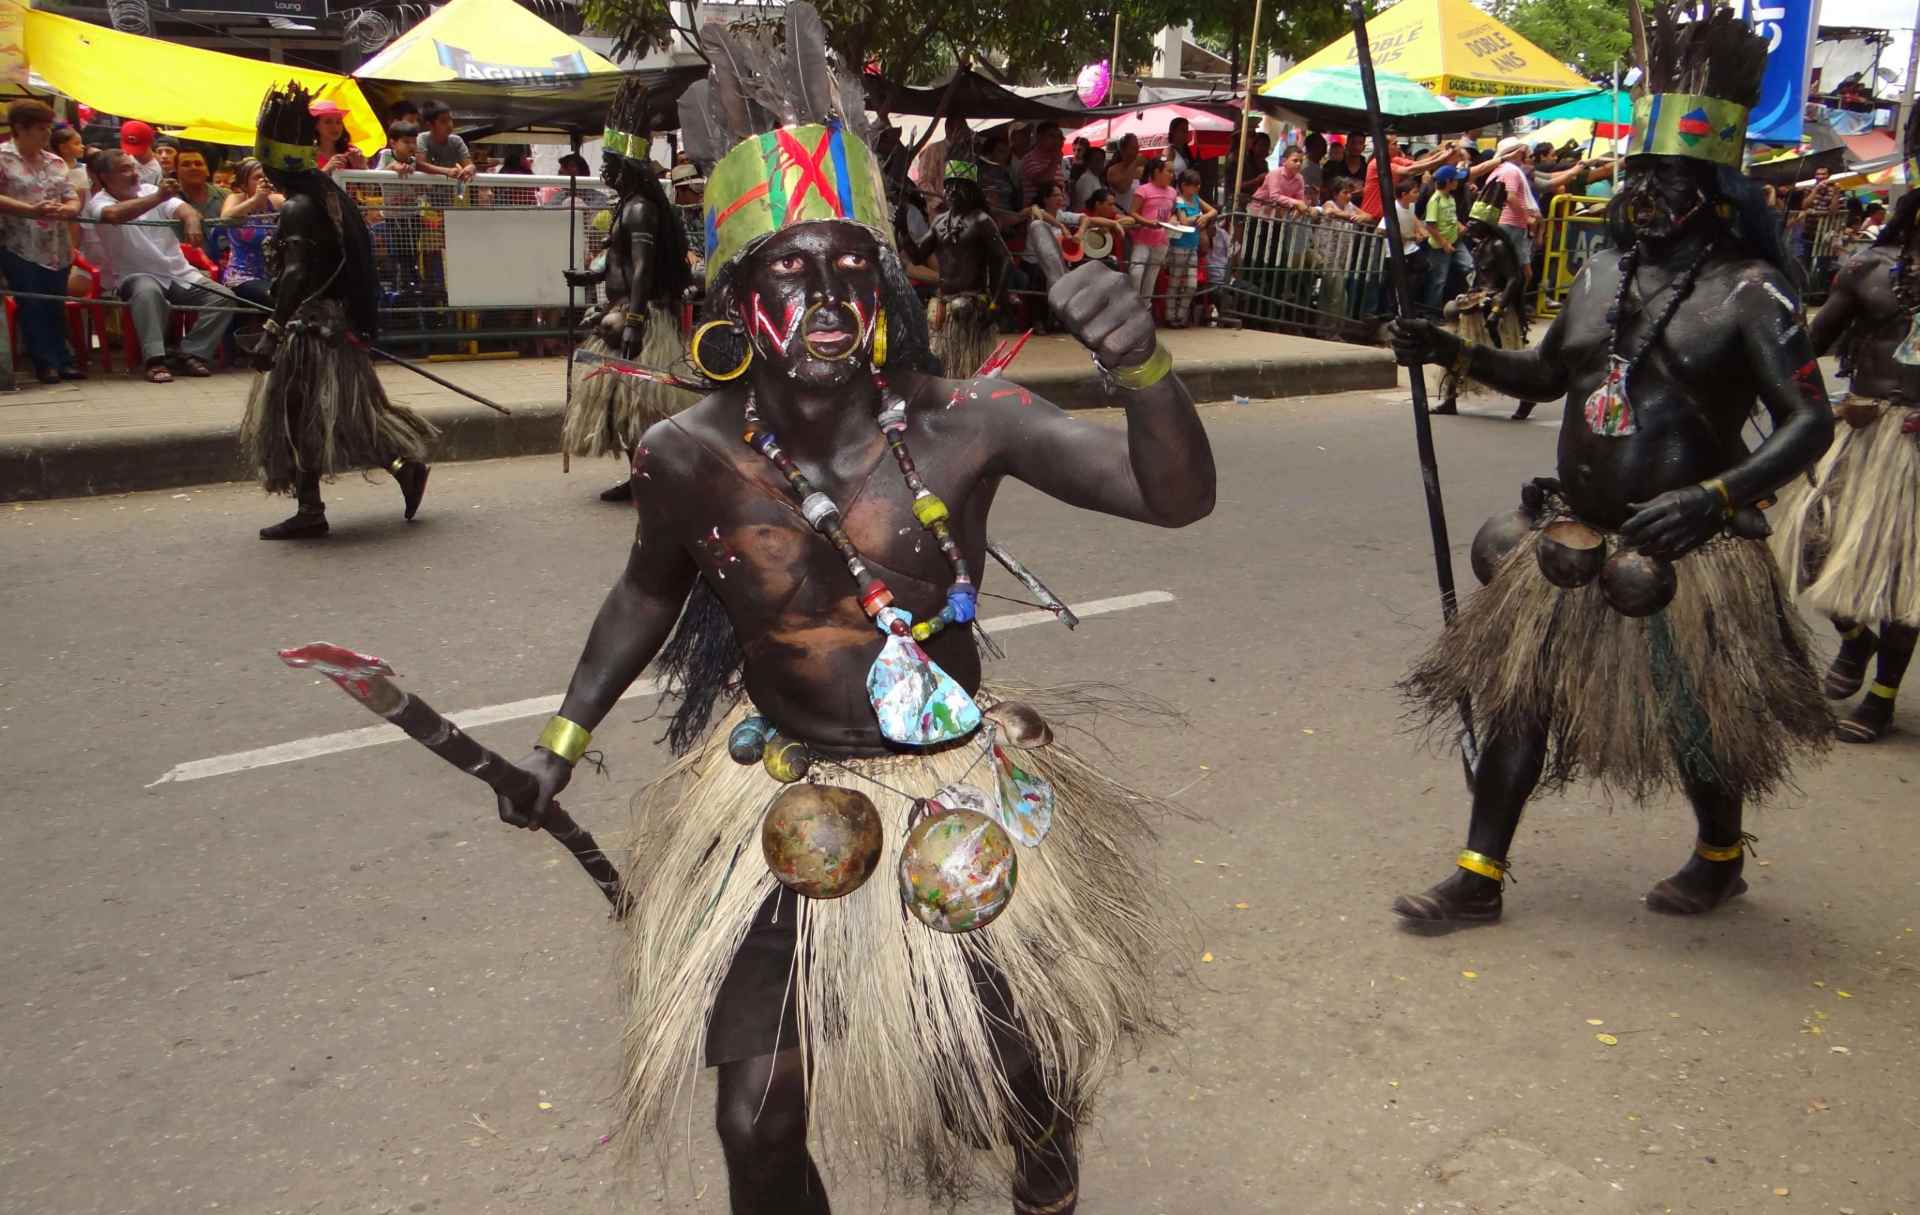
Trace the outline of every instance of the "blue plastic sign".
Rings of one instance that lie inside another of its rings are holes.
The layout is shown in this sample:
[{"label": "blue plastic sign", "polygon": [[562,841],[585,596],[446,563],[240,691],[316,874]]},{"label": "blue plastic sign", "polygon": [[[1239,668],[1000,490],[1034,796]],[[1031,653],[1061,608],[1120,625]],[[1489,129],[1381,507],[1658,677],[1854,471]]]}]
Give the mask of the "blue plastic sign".
[{"label": "blue plastic sign", "polygon": [[1759,100],[1751,114],[1747,136],[1749,142],[1798,144],[1802,137],[1811,48],[1817,28],[1818,0],[1729,0],[1734,16],[1747,21],[1768,40],[1769,55]]}]

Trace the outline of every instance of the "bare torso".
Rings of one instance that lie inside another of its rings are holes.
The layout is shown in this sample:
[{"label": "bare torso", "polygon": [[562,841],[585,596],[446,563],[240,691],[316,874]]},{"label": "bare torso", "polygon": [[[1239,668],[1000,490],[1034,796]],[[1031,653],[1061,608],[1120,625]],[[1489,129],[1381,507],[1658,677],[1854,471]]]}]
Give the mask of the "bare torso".
[{"label": "bare torso", "polygon": [[1633,514],[1629,504],[1649,501],[1664,492],[1696,484],[1733,466],[1748,455],[1740,434],[1761,390],[1741,327],[1732,313],[1748,294],[1771,294],[1782,343],[1798,322],[1772,271],[1763,261],[1714,254],[1699,276],[1689,299],[1630,378],[1628,393],[1638,429],[1630,435],[1609,438],[1592,431],[1582,406],[1606,376],[1610,349],[1630,359],[1640,348],[1650,327],[1664,313],[1682,266],[1642,266],[1622,306],[1617,346],[1607,320],[1619,285],[1619,253],[1606,249],[1588,263],[1555,326],[1559,333],[1558,358],[1567,370],[1568,398],[1558,445],[1558,473],[1570,505],[1580,517],[1601,527],[1617,527]]},{"label": "bare torso", "polygon": [[[679,548],[705,578],[728,610],[744,655],[747,687],[755,705],[788,735],[826,746],[865,748],[885,746],[865,690],[867,672],[884,638],[860,608],[845,561],[804,519],[783,474],[740,439],[744,391],[718,393],[647,433],[638,501],[698,501],[665,516],[658,538]],[[910,512],[911,495],[876,425],[867,440],[838,449],[829,465],[794,456],[814,486],[840,504],[847,533],[874,572],[916,620],[938,614],[953,576],[946,558]],[[977,580],[983,567],[987,512],[1000,482],[982,429],[988,411],[972,407],[946,409],[952,383],[902,373],[894,385],[909,401],[908,444],[927,486],[949,504],[956,539]],[[969,630],[953,626],[924,644],[929,655],[970,692],[978,687],[981,663]]]},{"label": "bare torso", "polygon": [[1831,301],[1814,324],[1816,350],[1837,341],[1849,358],[1852,373],[1851,388],[1854,394],[1920,404],[1920,366],[1902,364],[1894,356],[1913,326],[1913,313],[1899,302],[1893,291],[1892,272],[1898,253],[1890,246],[1875,246],[1853,257],[1842,269]]}]

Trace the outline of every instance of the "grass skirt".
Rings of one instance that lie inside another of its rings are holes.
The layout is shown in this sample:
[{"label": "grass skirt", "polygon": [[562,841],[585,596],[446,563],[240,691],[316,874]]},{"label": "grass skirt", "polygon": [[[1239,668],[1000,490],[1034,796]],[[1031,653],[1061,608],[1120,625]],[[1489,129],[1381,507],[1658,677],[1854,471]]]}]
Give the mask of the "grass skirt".
[{"label": "grass skirt", "polygon": [[[1813,472],[1813,481],[1800,477],[1783,493],[1773,518],[1781,522],[1774,538],[1774,552],[1791,583],[1814,609],[1830,617],[1872,625],[1888,620],[1920,628],[1920,434],[1902,433],[1901,426],[1920,409],[1888,403],[1868,426],[1856,428],[1842,420],[1833,443]],[[1866,403],[1854,398],[1856,409]]]},{"label": "grass skirt", "polygon": [[[1462,310],[1456,319],[1454,330],[1463,341],[1473,345],[1510,350],[1525,350],[1527,343],[1527,322],[1517,309],[1509,309],[1501,314],[1496,331],[1487,324],[1485,307]],[[1456,384],[1443,382],[1441,393],[1443,399],[1450,399],[1459,395],[1494,391],[1470,377],[1461,377]],[[1448,369],[1445,379],[1453,380],[1453,372]]]},{"label": "grass skirt", "polygon": [[255,376],[239,438],[264,488],[271,493],[293,493],[302,474],[315,471],[328,479],[342,472],[384,468],[397,459],[426,461],[428,441],[439,432],[411,409],[389,402],[366,348],[347,339],[351,329],[341,302],[323,297],[301,306],[290,323],[270,370]]},{"label": "grass skirt", "polygon": [[1569,591],[1542,576],[1532,539],[1519,545],[1399,684],[1412,709],[1437,739],[1457,728],[1457,699],[1469,695],[1481,744],[1494,737],[1522,735],[1545,727],[1549,748],[1540,787],[1552,792],[1581,776],[1638,800],[1659,789],[1683,790],[1687,780],[1713,779],[1756,801],[1789,786],[1795,759],[1825,751],[1834,726],[1808,653],[1804,628],[1786,600],[1765,542],[1721,537],[1676,563],[1677,593],[1665,610],[1641,619],[1622,616],[1605,603],[1597,581]]},{"label": "grass skirt", "polygon": [[947,379],[970,379],[992,351],[997,339],[994,316],[980,296],[947,296],[940,301],[941,324],[932,330],[935,353],[940,359]]},{"label": "grass skirt", "polygon": [[[881,863],[867,884],[841,900],[797,900],[799,941],[790,982],[798,1026],[781,1025],[781,1046],[800,1045],[807,1054],[811,1126],[824,1160],[879,1162],[894,1180],[944,1195],[963,1193],[979,1180],[985,1147],[1002,1183],[1014,1165],[1005,1137],[1018,1117],[994,1040],[1008,1028],[983,1009],[974,986],[979,971],[997,972],[1050,1098],[1061,1108],[1081,1116],[1097,1086],[1116,1068],[1126,1040],[1163,1027],[1155,975],[1168,941],[1164,893],[1137,854],[1153,839],[1145,811],[1153,805],[1059,743],[1017,753],[1022,766],[1051,780],[1057,796],[1051,832],[1037,848],[1018,847],[1017,891],[999,920],[968,935],[944,935],[926,928],[902,907],[896,875],[911,802],[957,780],[991,790],[995,771],[977,738],[934,754],[815,764],[817,780],[866,793],[880,812],[886,837]],[[628,887],[637,893],[626,950],[624,1060],[625,1132],[629,1150],[662,1131],[685,1131],[683,1102],[704,1060],[709,1017],[736,952],[776,882],[763,861],[759,830],[764,811],[781,788],[758,764],[742,766],[729,759],[725,739],[748,709],[742,705],[642,797]],[[1027,699],[1058,724],[1075,709],[1064,697]]]},{"label": "grass skirt", "polygon": [[[597,374],[590,368],[577,373],[572,398],[563,422],[562,449],[575,456],[626,455],[637,446],[640,435],[655,422],[677,413],[700,399],[694,393],[607,370]],[[686,353],[676,316],[657,303],[649,305],[643,346],[635,362],[654,370],[670,370]],[[618,353],[596,332],[581,343],[581,348],[593,354],[618,357]]]}]

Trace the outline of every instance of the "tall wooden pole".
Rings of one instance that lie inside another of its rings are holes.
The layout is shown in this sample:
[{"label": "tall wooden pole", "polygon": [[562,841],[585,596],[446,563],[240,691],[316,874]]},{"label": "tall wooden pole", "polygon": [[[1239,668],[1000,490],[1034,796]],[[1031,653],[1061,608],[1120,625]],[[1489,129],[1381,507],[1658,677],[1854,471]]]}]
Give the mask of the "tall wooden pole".
[{"label": "tall wooden pole", "polygon": [[1248,126],[1254,111],[1252,102],[1257,74],[1254,62],[1259,40],[1259,29],[1262,10],[1262,0],[1254,0],[1252,31],[1250,37],[1247,67],[1248,80],[1244,95],[1243,113],[1240,122],[1239,141],[1232,190],[1221,209],[1230,212],[1237,206],[1244,177],[1245,158],[1249,139]]},{"label": "tall wooden pole", "polygon": [[[1356,54],[1368,112],[1388,246],[1389,269],[1398,318],[1409,321],[1416,316],[1406,261],[1386,121],[1379,99],[1362,0],[1350,0]],[[1456,613],[1457,599],[1447,526],[1428,409],[1423,363],[1408,366],[1418,462],[1422,477],[1443,620],[1451,625]],[[1462,761],[1470,788],[1473,783],[1477,752],[1471,707],[1464,697],[1460,701]]]}]

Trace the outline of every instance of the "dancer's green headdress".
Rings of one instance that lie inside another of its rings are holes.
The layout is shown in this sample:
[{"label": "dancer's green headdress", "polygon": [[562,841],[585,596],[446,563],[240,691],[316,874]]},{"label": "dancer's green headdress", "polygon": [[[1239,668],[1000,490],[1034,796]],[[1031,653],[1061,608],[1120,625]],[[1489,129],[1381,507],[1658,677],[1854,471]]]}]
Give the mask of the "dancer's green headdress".
[{"label": "dancer's green headdress", "polygon": [[704,193],[707,281],[710,286],[722,270],[773,233],[805,222],[842,221],[864,225],[886,246],[892,247],[891,225],[881,169],[871,149],[862,89],[857,77],[838,78],[827,62],[824,25],[810,3],[792,3],[784,9],[785,38],[775,37],[766,26],[731,29],[716,22],[701,29],[701,45],[713,67],[708,80],[689,88],[679,103],[688,155],[697,162],[714,161]]},{"label": "dancer's green headdress", "polygon": [[1635,98],[1630,154],[1680,156],[1738,168],[1741,164],[1750,110],[1758,99],[1766,64],[1767,40],[1722,6],[1702,20],[1682,20],[1682,7],[1665,1],[1643,10],[1637,2],[1629,7],[1644,49],[1642,93]]}]

